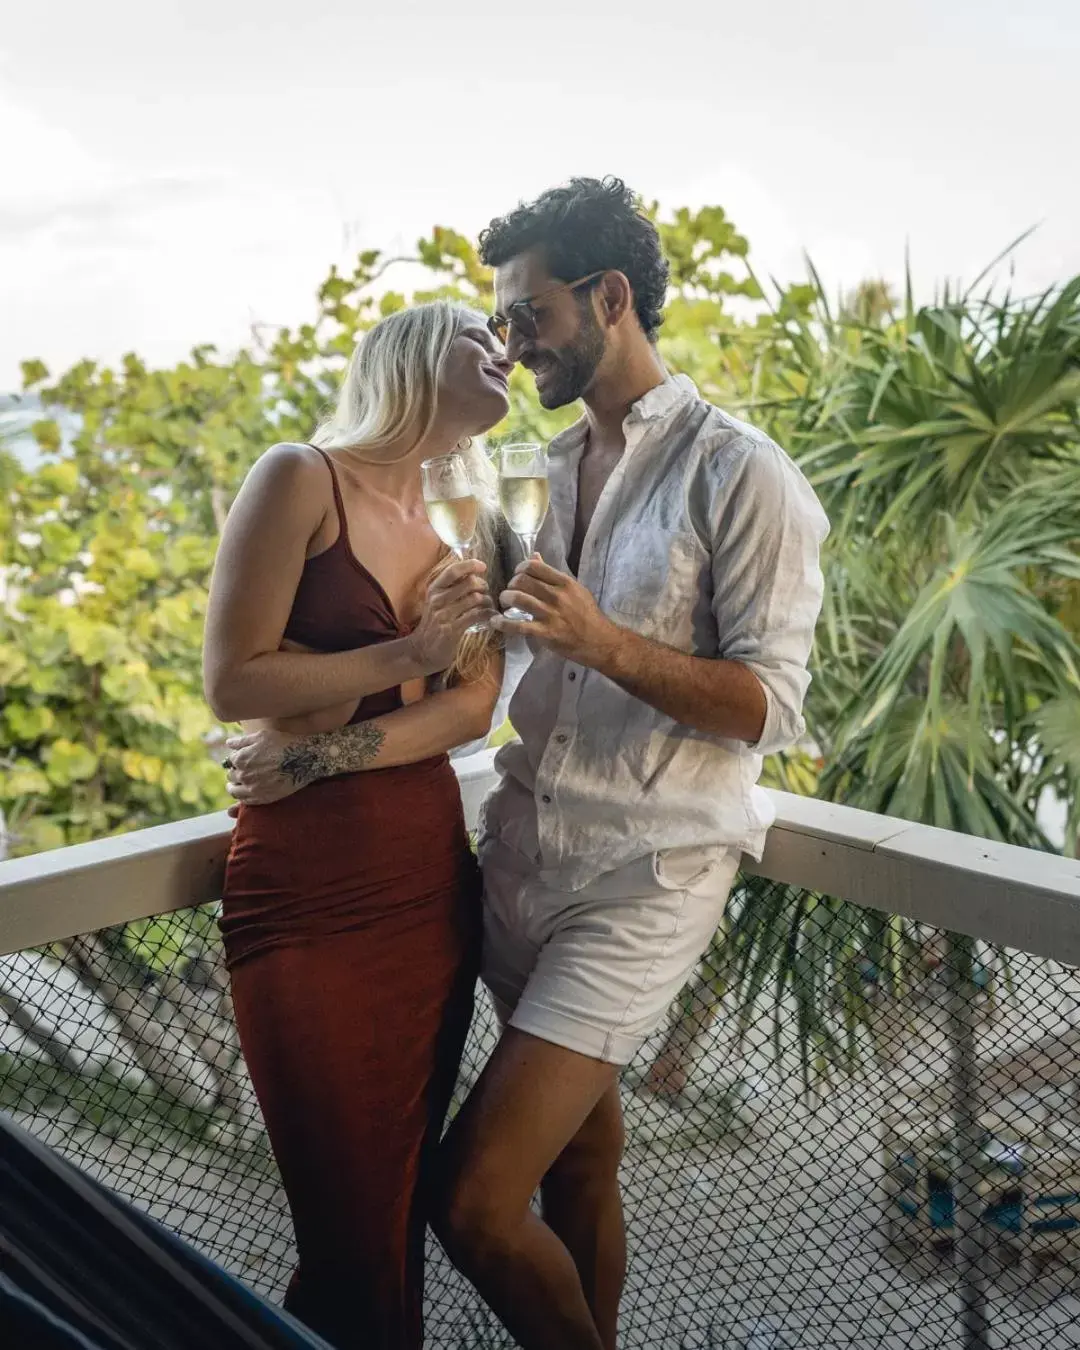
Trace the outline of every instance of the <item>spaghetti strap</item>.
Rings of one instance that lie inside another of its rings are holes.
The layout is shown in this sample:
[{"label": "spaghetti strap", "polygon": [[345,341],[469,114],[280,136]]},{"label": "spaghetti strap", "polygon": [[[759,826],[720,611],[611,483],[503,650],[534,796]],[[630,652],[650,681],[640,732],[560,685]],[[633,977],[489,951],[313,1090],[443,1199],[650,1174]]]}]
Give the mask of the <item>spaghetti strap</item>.
[{"label": "spaghetti strap", "polygon": [[347,519],[342,495],[337,474],[331,458],[326,451],[316,445],[308,443],[324,460],[330,473],[333,496],[339,522],[339,537],[347,549],[351,549]]}]

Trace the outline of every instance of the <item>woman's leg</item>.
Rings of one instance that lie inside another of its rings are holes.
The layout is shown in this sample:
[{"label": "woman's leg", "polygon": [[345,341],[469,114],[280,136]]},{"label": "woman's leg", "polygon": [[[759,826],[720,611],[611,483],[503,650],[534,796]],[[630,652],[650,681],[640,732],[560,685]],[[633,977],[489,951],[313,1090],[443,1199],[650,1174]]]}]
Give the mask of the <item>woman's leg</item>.
[{"label": "woman's leg", "polygon": [[432,1135],[441,1125],[461,1050],[465,956],[458,935],[441,923],[419,923],[406,938],[378,933],[379,925],[258,953],[232,971],[234,1005],[243,1048],[288,1196],[295,1226],[299,1263],[286,1300],[288,1308],[340,1350],[419,1350],[422,1338],[422,1279],[425,1203],[417,1188]]}]

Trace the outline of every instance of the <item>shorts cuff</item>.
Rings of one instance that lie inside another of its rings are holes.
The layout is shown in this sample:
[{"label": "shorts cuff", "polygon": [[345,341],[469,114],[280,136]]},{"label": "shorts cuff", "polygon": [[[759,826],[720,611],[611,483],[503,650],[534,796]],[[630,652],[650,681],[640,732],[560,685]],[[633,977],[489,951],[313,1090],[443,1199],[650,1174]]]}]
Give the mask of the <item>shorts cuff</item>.
[{"label": "shorts cuff", "polygon": [[522,1001],[518,1005],[507,1024],[518,1030],[598,1061],[624,1067],[631,1061],[643,1043],[643,1038],[594,1026],[550,1009]]}]

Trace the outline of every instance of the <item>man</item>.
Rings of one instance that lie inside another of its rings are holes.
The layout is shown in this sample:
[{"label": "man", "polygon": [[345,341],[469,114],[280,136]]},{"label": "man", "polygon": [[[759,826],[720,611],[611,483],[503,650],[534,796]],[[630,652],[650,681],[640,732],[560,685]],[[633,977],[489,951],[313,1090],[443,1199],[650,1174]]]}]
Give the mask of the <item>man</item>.
[{"label": "man", "polygon": [[[742,852],[759,858],[771,816],[767,796],[756,788],[762,757],[799,739],[811,640],[823,593],[818,553],[828,525],[812,491],[788,457],[763,434],[702,401],[689,379],[668,376],[655,346],[669,274],[656,231],[618,180],[578,179],[493,222],[481,238],[481,257],[495,269],[497,312],[491,323],[512,358],[533,372],[541,404],[552,409],[582,399],[586,415],[550,445],[551,506],[534,557],[522,561],[500,602],[532,613],[532,622],[494,621],[508,634],[527,638],[534,656],[509,705],[518,740],[499,752],[500,781],[485,806],[479,844],[485,880],[485,980],[506,1030],[444,1145],[444,1198],[436,1227],[446,1249],[525,1350],[613,1350],[626,1254],[617,1173],[623,1147],[617,1074],[660,1022],[716,931]],[[529,1204],[540,1188],[542,1219]]]}]

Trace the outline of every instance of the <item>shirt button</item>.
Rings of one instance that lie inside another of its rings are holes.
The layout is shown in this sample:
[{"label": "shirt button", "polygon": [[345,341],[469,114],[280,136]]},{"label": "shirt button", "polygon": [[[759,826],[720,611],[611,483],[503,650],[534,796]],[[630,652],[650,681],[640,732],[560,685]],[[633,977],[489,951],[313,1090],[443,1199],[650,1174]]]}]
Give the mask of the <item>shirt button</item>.
[{"label": "shirt button", "polygon": [[572,681],[576,680],[576,672],[571,670],[568,674],[568,680]]},{"label": "shirt button", "polygon": [[565,744],[568,738],[567,735],[563,733],[560,733],[556,735],[555,739],[558,744]]},{"label": "shirt button", "polygon": [[541,799],[544,804],[550,804],[552,799],[549,794],[543,794]]}]

